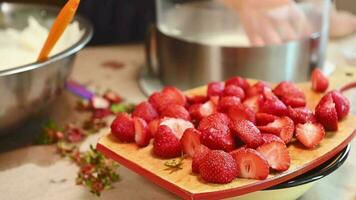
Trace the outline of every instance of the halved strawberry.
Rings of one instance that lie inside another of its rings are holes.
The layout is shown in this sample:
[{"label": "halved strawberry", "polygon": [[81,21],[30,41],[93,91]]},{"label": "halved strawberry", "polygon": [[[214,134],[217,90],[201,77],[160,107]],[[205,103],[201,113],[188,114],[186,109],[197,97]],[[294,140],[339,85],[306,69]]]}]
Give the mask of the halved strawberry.
[{"label": "halved strawberry", "polygon": [[182,143],[183,152],[187,154],[191,157],[194,157],[196,148],[197,148],[201,145],[200,140],[199,138],[201,133],[197,130],[194,128],[189,128],[185,130],[181,139],[180,138],[181,145]]},{"label": "halved strawberry", "polygon": [[255,118],[256,116],[256,124],[259,126],[263,126],[274,121],[279,118],[277,116],[265,113],[256,113]]},{"label": "halved strawberry", "polygon": [[211,128],[207,128],[209,129],[204,129],[201,131],[200,140],[202,144],[206,146],[210,149],[217,150],[222,150],[228,152],[234,150],[236,146],[234,138],[230,130],[226,130],[226,131],[219,129]]},{"label": "halved strawberry", "polygon": [[96,109],[108,109],[110,106],[110,102],[104,98],[99,96],[93,96],[90,100],[90,104],[91,108]]},{"label": "halved strawberry", "polygon": [[235,85],[230,85],[226,86],[223,92],[223,96],[233,96],[238,98],[242,100],[245,98],[245,94],[243,89],[242,88]]},{"label": "halved strawberry", "polygon": [[274,141],[280,142],[284,143],[284,141],[279,137],[275,135],[266,133],[263,133],[262,136],[264,143],[268,143]]},{"label": "halved strawberry", "polygon": [[111,103],[116,104],[116,103],[120,103],[122,100],[122,98],[116,93],[112,91],[108,91],[104,93],[103,97]]},{"label": "halved strawberry", "polygon": [[311,79],[312,89],[317,92],[325,92],[327,90],[329,83],[329,82],[327,78],[322,72],[320,69],[316,68],[317,69],[314,69],[311,75]]},{"label": "halved strawberry", "polygon": [[251,109],[249,107],[245,106],[242,104],[238,104],[229,108],[228,113],[229,118],[233,121],[244,120],[248,120],[252,122],[254,124],[256,123],[255,112]]},{"label": "halved strawberry", "polygon": [[202,104],[209,100],[210,99],[206,96],[202,95],[196,95],[194,96],[189,96],[188,95],[187,100],[190,105],[197,104]]},{"label": "halved strawberry", "polygon": [[196,148],[195,149],[194,158],[193,156],[192,165],[192,171],[195,173],[199,173],[199,167],[202,162],[204,158],[210,150],[209,148],[203,145],[201,145]]},{"label": "halved strawberry", "polygon": [[283,171],[287,170],[290,166],[291,159],[287,148],[285,144],[281,142],[275,141],[271,141],[273,142],[266,143],[262,145],[257,148],[257,151],[261,153],[268,163],[271,168],[279,171]]},{"label": "halved strawberry", "polygon": [[237,174],[237,166],[235,161],[230,154],[220,150],[211,150],[213,151],[209,151],[202,161],[202,162],[199,167],[200,174],[202,179],[205,181],[212,183],[220,183],[220,184],[232,182],[231,181],[236,178]]},{"label": "halved strawberry", "polygon": [[231,154],[234,159],[237,165],[238,169],[238,177],[243,178],[262,180],[266,179],[268,177],[269,173],[269,167],[268,163],[261,153],[253,149],[247,148],[240,148],[229,153]]},{"label": "halved strawberry", "polygon": [[293,107],[303,107],[306,105],[306,101],[305,96],[302,90],[297,87],[296,85],[291,82],[285,81],[283,81],[277,85],[273,91],[274,94],[279,98],[280,98],[285,105]]},{"label": "halved strawberry", "polygon": [[296,127],[296,137],[305,147],[310,148],[314,148],[319,145],[320,141],[321,142],[325,135],[325,133],[324,129],[322,125],[317,123],[306,123],[304,124],[298,124]]},{"label": "halved strawberry", "polygon": [[122,142],[134,142],[135,140],[135,132],[134,123],[132,118],[129,114],[125,113],[120,113],[114,120],[111,125],[111,133],[116,137]]},{"label": "halved strawberry", "polygon": [[192,119],[194,119],[198,121],[202,120],[201,119],[210,115],[217,112],[217,107],[213,102],[209,100],[203,104],[195,104],[191,105],[188,109]]},{"label": "halved strawberry", "polygon": [[315,115],[319,123],[320,123],[324,126],[325,130],[332,131],[337,131],[338,129],[338,119],[337,112],[335,107],[335,103],[333,101],[332,95],[329,93],[322,97],[315,109]]},{"label": "halved strawberry", "polygon": [[218,109],[221,112],[227,112],[231,106],[232,107],[233,107],[237,105],[241,104],[241,102],[239,98],[234,96],[224,96],[226,97],[222,97],[219,102]]},{"label": "halved strawberry", "polygon": [[172,158],[180,156],[182,151],[180,142],[173,132],[168,126],[163,125],[158,128],[156,135],[155,133],[155,135],[153,145],[153,150],[154,154],[160,157],[165,158]]},{"label": "halved strawberry", "polygon": [[247,98],[243,101],[243,105],[247,106],[248,107],[254,111],[256,113],[260,111],[260,107],[259,106],[260,102],[262,99],[263,98],[262,95],[258,95],[254,96],[251,96]]},{"label": "halved strawberry", "polygon": [[209,97],[214,96],[221,96],[223,94],[224,88],[224,83],[220,82],[212,82],[208,84],[207,92],[207,96]]},{"label": "halved strawberry", "polygon": [[231,78],[225,81],[225,87],[230,85],[234,85],[240,87],[246,92],[248,90],[250,86],[247,80],[241,77],[237,76],[232,78]]},{"label": "halved strawberry", "polygon": [[153,138],[156,133],[160,124],[161,120],[162,119],[156,118],[158,119],[155,119],[149,122],[148,127],[150,133]]},{"label": "halved strawberry", "polygon": [[154,119],[158,117],[159,117],[159,115],[156,110],[149,102],[144,101],[142,102],[136,106],[134,112],[133,110],[132,116],[137,117],[143,118],[147,123],[148,123]]},{"label": "halved strawberry", "polygon": [[341,92],[335,90],[330,92],[328,92],[332,95],[333,101],[335,104],[336,111],[338,115],[338,120],[340,120],[347,116],[350,110],[350,102],[346,97],[341,94]]},{"label": "halved strawberry", "polygon": [[258,126],[258,128],[261,132],[266,133],[268,133],[276,135],[281,138],[284,142],[286,144],[288,144],[291,140],[293,136],[294,130],[294,124],[292,120],[290,118],[286,117],[281,117],[270,123],[264,126]]},{"label": "halved strawberry", "polygon": [[307,122],[316,122],[316,120],[315,116],[311,110],[310,109],[306,107],[293,108],[289,106],[288,107],[288,116],[292,119],[295,124],[301,123],[303,124]]},{"label": "halved strawberry", "polygon": [[151,137],[150,131],[148,130],[148,126],[145,120],[141,118],[137,117],[133,117],[135,132],[135,140],[136,144],[140,147],[144,147],[148,145],[150,141]]},{"label": "halved strawberry", "polygon": [[268,85],[269,84],[263,81],[258,81],[260,82],[255,83],[253,86],[248,89],[246,93],[246,97],[250,97],[259,95],[263,93],[264,88],[272,88]]},{"label": "halved strawberry", "polygon": [[287,108],[285,104],[280,100],[279,100],[277,96],[274,95],[272,91],[268,88],[264,88],[263,93],[263,97],[261,101],[259,103],[260,112],[266,113],[278,116],[282,116],[287,114]]},{"label": "halved strawberry", "polygon": [[178,118],[190,121],[190,115],[186,108],[184,106],[176,104],[173,105],[171,105],[164,108],[161,113],[161,117],[165,117]]},{"label": "halved strawberry", "polygon": [[231,128],[234,132],[247,146],[252,148],[256,148],[262,144],[263,142],[262,136],[259,129],[251,122],[247,120],[240,120],[236,121],[232,121],[231,126]]},{"label": "halved strawberry", "polygon": [[177,138],[180,140],[185,130],[189,128],[194,128],[194,125],[189,121],[177,118],[163,118],[160,122],[160,126],[164,125],[169,127]]}]

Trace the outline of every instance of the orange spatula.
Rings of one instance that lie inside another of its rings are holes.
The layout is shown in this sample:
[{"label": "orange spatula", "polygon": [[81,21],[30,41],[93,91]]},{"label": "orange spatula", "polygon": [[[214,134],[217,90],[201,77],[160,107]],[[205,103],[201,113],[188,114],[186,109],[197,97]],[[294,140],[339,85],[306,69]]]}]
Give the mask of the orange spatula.
[{"label": "orange spatula", "polygon": [[80,1],[81,0],[68,0],[68,1],[62,9],[58,15],[52,26],[50,30],[47,38],[42,48],[38,58],[37,61],[42,61],[46,60],[48,56],[52,49],[63,33],[68,25],[72,20],[79,5]]}]

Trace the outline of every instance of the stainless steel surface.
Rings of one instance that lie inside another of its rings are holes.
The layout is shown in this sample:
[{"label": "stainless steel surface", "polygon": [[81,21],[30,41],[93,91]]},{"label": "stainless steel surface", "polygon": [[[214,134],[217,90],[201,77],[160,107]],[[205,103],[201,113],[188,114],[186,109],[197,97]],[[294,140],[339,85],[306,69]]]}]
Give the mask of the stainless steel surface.
[{"label": "stainless steel surface", "polygon": [[[308,39],[293,41],[280,45],[261,47],[223,47],[208,45],[185,41],[181,39],[166,35],[157,29],[154,35],[156,42],[156,55],[149,54],[157,58],[157,66],[151,66],[165,85],[174,85],[182,89],[192,88],[204,84],[213,80],[224,80],[235,75],[239,75],[244,77],[260,79],[273,82],[278,82],[284,80],[289,80],[298,82],[309,79],[311,69],[317,65],[318,60],[313,60],[318,52],[317,44],[319,40],[318,35],[313,39]],[[154,58],[149,59],[154,61]]]},{"label": "stainless steel surface", "polygon": [[[308,80],[311,70],[315,67],[324,67],[325,53],[328,35],[328,21],[330,1],[326,0],[306,0],[297,2],[297,8],[308,21],[308,25],[311,34],[301,36],[295,40],[286,40],[280,45],[255,46],[250,43],[246,34],[244,24],[237,11],[229,8],[214,0],[196,1],[156,0],[157,29],[151,32],[146,49],[148,69],[166,85],[174,85],[180,88],[185,89],[205,84],[210,81],[224,80],[232,76],[239,75],[244,77],[262,79],[267,81],[276,82],[284,80],[303,81]],[[285,19],[292,20],[289,15],[280,15]],[[279,26],[275,29],[284,29]]]},{"label": "stainless steel surface", "polygon": [[[0,71],[0,136],[8,131],[21,126],[22,123],[41,111],[45,108],[50,105],[53,100],[59,95],[64,87],[65,83],[72,68],[76,53],[88,43],[92,36],[93,32],[91,24],[86,20],[80,16],[76,16],[75,20],[79,22],[80,26],[85,32],[81,39],[70,48],[54,56],[43,62],[37,62],[15,68]],[[33,16],[42,24],[48,27],[59,12],[59,8],[48,6],[29,4],[7,3],[0,3],[0,28],[12,27],[19,29],[24,28],[27,24],[27,20],[28,16]]]}]

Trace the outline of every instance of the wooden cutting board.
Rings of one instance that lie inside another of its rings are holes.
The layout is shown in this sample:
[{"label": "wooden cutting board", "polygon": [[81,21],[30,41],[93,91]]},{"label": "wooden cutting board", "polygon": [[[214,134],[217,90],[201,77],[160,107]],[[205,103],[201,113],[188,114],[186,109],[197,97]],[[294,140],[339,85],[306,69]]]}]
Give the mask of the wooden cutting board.
[{"label": "wooden cutting board", "polygon": [[[215,184],[207,183],[200,179],[198,175],[192,173],[191,168],[191,158],[186,158],[183,162],[182,169],[172,173],[163,165],[167,160],[159,158],[153,155],[152,150],[152,143],[148,146],[144,148],[139,148],[134,144],[121,143],[113,135],[109,134],[100,139],[97,145],[97,149],[107,156],[164,188],[172,192],[185,199],[218,199],[237,196],[267,188],[288,180],[306,172],[316,167],[332,157],[342,150],[352,139],[356,134],[356,116],[352,115],[348,115],[345,119],[339,122],[339,130],[336,132],[327,132],[326,136],[319,146],[313,150],[304,149],[297,141],[292,141],[288,147],[291,158],[291,166],[287,171],[279,173],[270,174],[266,180],[256,180],[236,178],[233,182],[226,184]],[[356,80],[355,68],[345,68],[334,73],[330,80],[330,88],[340,88],[347,83]],[[323,95],[312,92],[310,83],[301,83],[297,85],[305,92],[307,100],[307,107],[313,109]],[[186,91],[186,95],[202,95],[206,93],[206,86]]]}]

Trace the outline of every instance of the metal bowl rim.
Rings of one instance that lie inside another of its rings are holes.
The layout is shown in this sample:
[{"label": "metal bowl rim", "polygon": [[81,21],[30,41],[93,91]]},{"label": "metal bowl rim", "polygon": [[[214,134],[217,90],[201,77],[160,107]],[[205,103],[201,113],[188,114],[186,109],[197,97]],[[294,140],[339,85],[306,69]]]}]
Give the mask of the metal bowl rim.
[{"label": "metal bowl rim", "polygon": [[308,172],[298,176],[293,179],[279,184],[263,190],[268,191],[270,191],[280,189],[285,189],[295,187],[313,182],[314,182],[323,178],[327,176],[335,171],[344,164],[344,163],[348,157],[350,152],[351,146],[349,143],[347,146],[334,156],[330,159],[326,161],[319,166],[315,168]]},{"label": "metal bowl rim", "polygon": [[[91,23],[86,18],[77,13],[74,19],[78,21],[80,25],[84,26],[84,33],[80,40],[79,40],[67,49],[55,55],[44,61],[40,62],[35,62],[20,66],[13,68],[2,70],[0,70],[0,77],[19,73],[24,72],[43,67],[57,61],[72,55],[76,53],[81,49],[89,42],[93,35],[93,27]],[[53,10],[59,12],[60,8],[56,6],[48,5],[33,4],[23,3],[14,3],[4,2],[0,3],[0,7],[7,5],[14,8],[28,6],[36,7],[40,9],[49,10]]]}]

